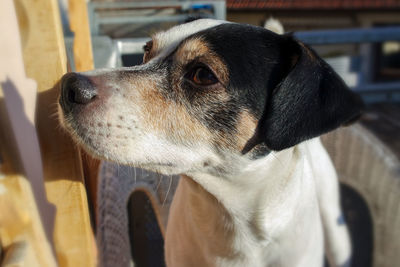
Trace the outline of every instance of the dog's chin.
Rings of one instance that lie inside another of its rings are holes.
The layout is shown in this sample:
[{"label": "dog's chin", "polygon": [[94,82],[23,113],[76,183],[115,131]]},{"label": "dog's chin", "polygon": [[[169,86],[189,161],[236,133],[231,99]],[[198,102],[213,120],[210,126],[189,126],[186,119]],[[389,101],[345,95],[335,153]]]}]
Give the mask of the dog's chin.
[{"label": "dog's chin", "polygon": [[78,130],[65,120],[61,123],[62,128],[68,133],[68,134],[72,139],[77,146],[83,149],[86,153],[95,158],[103,160],[107,158],[98,150],[98,149],[94,144],[87,141],[88,139],[81,135],[78,131]]},{"label": "dog's chin", "polygon": [[67,119],[60,115],[60,120],[62,128],[71,136],[74,142],[88,154],[94,158],[95,158],[112,162],[119,164],[127,165],[144,169],[162,174],[169,175],[174,175],[183,173],[187,168],[178,167],[178,165],[171,162],[156,162],[146,161],[131,159],[127,160],[125,157],[121,157],[114,153],[110,153],[109,147],[104,147],[89,141],[90,139],[78,130],[80,128],[75,126]]},{"label": "dog's chin", "polygon": [[132,159],[128,160],[105,153],[103,149],[95,148],[90,145],[85,143],[80,140],[77,142],[82,149],[91,156],[98,159],[116,163],[116,164],[120,164],[144,169],[154,172],[166,175],[176,175],[184,173],[186,169],[181,167],[179,167],[175,164],[170,162],[145,162],[132,160]]}]

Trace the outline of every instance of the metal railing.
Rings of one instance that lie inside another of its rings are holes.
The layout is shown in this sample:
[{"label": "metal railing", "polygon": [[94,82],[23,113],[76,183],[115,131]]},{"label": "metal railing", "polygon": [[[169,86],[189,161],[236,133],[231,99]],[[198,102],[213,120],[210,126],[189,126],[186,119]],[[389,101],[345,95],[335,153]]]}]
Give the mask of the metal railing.
[{"label": "metal railing", "polygon": [[[225,20],[226,16],[226,12],[225,1],[197,1],[199,0],[193,1],[184,0],[182,1],[166,1],[120,2],[88,2],[88,9],[92,35],[99,35],[101,25],[130,24],[140,23],[169,22],[183,22],[191,16],[193,15],[189,11],[197,10],[203,8],[212,7],[212,14],[202,14],[203,17],[208,17]],[[138,10],[151,9],[158,10],[167,8],[173,8],[181,11],[182,14],[150,16],[125,16],[121,13],[120,15],[116,16],[105,15],[101,16],[98,11],[117,10]]]},{"label": "metal railing", "polygon": [[355,43],[353,44],[362,43],[375,43],[387,41],[400,41],[400,27],[382,27],[378,28],[355,28],[351,29],[331,30],[323,30],[305,31],[293,33],[297,38],[305,43],[312,45],[323,45],[336,44]]}]

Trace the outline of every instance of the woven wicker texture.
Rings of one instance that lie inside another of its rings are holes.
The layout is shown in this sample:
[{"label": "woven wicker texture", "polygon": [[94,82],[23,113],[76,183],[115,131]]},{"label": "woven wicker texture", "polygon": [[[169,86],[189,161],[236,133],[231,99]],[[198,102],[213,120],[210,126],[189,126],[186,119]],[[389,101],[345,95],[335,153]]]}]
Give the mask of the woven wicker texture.
[{"label": "woven wicker texture", "polygon": [[398,159],[386,145],[385,145],[368,130],[358,124],[351,127],[342,128],[326,135],[321,138],[333,161],[337,171],[340,181],[349,186],[361,195],[368,205],[372,217],[373,225],[373,233],[374,245],[372,258],[374,267],[390,267],[394,266],[400,262],[400,163]]},{"label": "woven wicker texture", "polygon": [[[149,195],[156,217],[160,223],[161,232],[163,233],[167,222],[169,206],[172,200],[173,196],[179,177],[175,176],[165,176],[139,169],[126,166],[121,166],[108,162],[103,162],[101,168],[99,179],[98,197],[97,240],[100,266],[107,267],[119,267],[132,266],[131,257],[131,250],[129,234],[128,209],[128,202],[131,195],[135,190],[140,190],[145,192]],[[147,235],[150,240],[153,237],[158,238],[155,226],[149,227],[152,222],[156,224],[152,209],[148,207],[146,216],[150,216],[147,221]],[[153,246],[157,250],[160,252],[159,246]]]}]

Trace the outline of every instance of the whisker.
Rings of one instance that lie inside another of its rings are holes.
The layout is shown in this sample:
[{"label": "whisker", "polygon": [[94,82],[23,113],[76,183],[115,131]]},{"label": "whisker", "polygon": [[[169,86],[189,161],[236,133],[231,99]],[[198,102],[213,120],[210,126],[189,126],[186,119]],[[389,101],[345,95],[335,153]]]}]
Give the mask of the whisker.
[{"label": "whisker", "polygon": [[162,177],[158,172],[157,174],[158,182],[156,188],[155,192],[156,191],[157,192],[161,183],[162,179]]},{"label": "whisker", "polygon": [[49,118],[53,119],[54,118],[58,117],[59,113],[58,115],[58,111],[54,112],[49,115]]},{"label": "whisker", "polygon": [[166,195],[162,204],[162,207],[164,207],[164,205],[168,197],[172,184],[172,175],[169,175],[170,180]]},{"label": "whisker", "polygon": [[127,169],[127,177],[130,179],[132,176],[132,169],[131,171],[132,167],[128,166],[124,167]]}]

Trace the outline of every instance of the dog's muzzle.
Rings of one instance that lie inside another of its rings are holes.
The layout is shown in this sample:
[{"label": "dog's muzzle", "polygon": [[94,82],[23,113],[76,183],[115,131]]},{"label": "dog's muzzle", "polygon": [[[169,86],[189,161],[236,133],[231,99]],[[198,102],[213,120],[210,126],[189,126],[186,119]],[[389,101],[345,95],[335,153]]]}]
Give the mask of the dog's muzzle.
[{"label": "dog's muzzle", "polygon": [[96,98],[97,94],[96,87],[92,84],[91,80],[87,77],[77,73],[69,73],[64,75],[61,81],[61,91],[60,104],[64,112],[67,113],[71,112],[75,107],[86,105],[91,102]]}]

